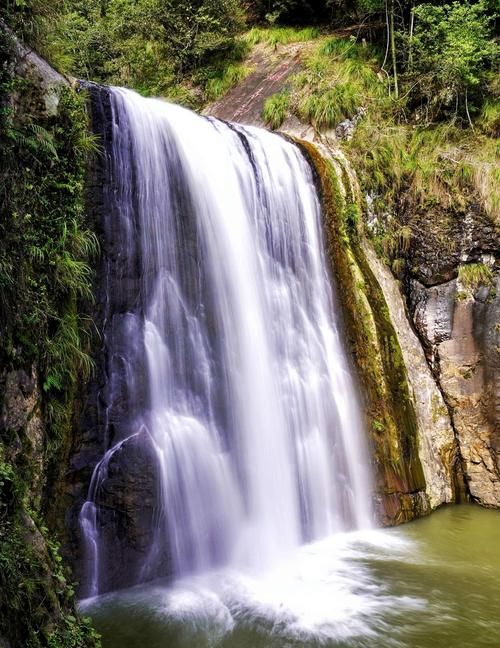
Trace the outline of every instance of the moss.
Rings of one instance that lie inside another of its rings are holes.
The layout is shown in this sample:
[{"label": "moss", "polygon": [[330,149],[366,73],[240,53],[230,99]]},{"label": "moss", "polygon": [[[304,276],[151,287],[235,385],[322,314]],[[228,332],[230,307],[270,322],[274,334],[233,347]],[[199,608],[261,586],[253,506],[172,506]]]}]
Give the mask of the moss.
[{"label": "moss", "polygon": [[433,424],[436,424],[440,417],[445,416],[449,413],[446,408],[442,403],[442,402],[436,394],[433,394],[431,401],[431,406],[432,420]]},{"label": "moss", "polygon": [[[408,496],[413,502],[415,493],[420,493],[418,507],[425,509],[425,482],[417,445],[417,421],[411,397],[401,350],[382,291],[366,260],[356,229],[354,231],[337,173],[332,163],[324,159],[312,144],[299,142],[316,171],[323,204],[327,247],[344,316],[346,332],[366,397],[367,428],[371,433],[378,493],[382,495],[383,505],[382,518],[387,521],[396,522],[404,521],[415,507],[408,504]],[[394,502],[401,502],[398,515],[393,512]],[[402,509],[404,501],[409,505]]]}]

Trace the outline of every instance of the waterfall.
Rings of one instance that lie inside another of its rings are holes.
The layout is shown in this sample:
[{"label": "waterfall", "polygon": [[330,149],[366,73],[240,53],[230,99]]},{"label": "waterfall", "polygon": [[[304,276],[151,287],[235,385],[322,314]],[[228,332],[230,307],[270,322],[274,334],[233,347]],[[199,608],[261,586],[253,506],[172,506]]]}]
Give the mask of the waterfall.
[{"label": "waterfall", "polygon": [[156,481],[154,516],[134,582],[146,581],[159,576],[166,562],[174,578],[220,565],[262,569],[301,544],[338,532],[370,525],[371,516],[368,472],[359,402],[346,355],[324,249],[320,204],[310,166],[298,147],[277,134],[199,116],[183,108],[114,87],[108,91],[110,141],[107,151],[104,247],[109,269],[103,329],[107,379],[101,400],[105,453],[96,468],[79,519],[87,561],[88,595],[100,594],[110,551],[104,557],[103,544],[115,541],[102,535],[103,500],[110,469],[126,471],[130,464],[119,461],[126,447],[151,447],[155,465],[147,469]]}]

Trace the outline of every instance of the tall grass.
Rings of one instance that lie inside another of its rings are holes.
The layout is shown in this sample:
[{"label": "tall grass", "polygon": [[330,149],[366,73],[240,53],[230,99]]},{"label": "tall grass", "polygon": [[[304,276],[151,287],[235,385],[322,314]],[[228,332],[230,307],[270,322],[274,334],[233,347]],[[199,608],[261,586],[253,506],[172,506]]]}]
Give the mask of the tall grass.
[{"label": "tall grass", "polygon": [[270,96],[264,103],[263,112],[263,118],[266,124],[270,126],[274,130],[280,127],[283,123],[287,115],[290,104],[290,94],[286,91]]},{"label": "tall grass", "polygon": [[354,117],[360,107],[365,107],[374,102],[386,102],[386,95],[384,83],[377,75],[372,63],[370,52],[350,41],[336,38],[329,38],[322,40],[313,52],[304,57],[303,70],[294,77],[293,82],[294,107],[297,114],[302,120],[310,123],[318,128],[332,128],[345,119]]},{"label": "tall grass", "polygon": [[225,69],[220,71],[216,76],[209,78],[205,86],[205,95],[208,101],[212,101],[216,100],[222,96],[241,81],[253,71],[253,68],[242,63],[230,63]]},{"label": "tall grass", "polygon": [[493,273],[490,267],[482,263],[470,263],[459,267],[458,277],[459,281],[465,288],[473,291],[482,286],[490,287],[493,282]]},{"label": "tall grass", "polygon": [[319,29],[312,27],[297,29],[290,27],[276,27],[264,28],[254,27],[244,36],[245,40],[249,45],[253,46],[260,43],[264,43],[273,46],[280,44],[288,44],[296,42],[301,42],[313,40],[319,37],[320,33]]}]

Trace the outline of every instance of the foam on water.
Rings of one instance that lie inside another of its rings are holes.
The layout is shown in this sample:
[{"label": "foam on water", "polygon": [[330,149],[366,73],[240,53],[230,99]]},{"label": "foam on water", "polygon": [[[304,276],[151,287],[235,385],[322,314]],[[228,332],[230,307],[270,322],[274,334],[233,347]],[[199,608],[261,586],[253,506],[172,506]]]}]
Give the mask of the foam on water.
[{"label": "foam on water", "polygon": [[[181,579],[170,585],[157,584],[125,591],[82,602],[83,610],[104,614],[107,607],[123,607],[131,614],[142,614],[146,608],[164,627],[176,627],[198,636],[215,645],[237,628],[277,639],[285,647],[286,642],[314,644],[378,637],[389,621],[413,611],[425,609],[426,599],[390,594],[382,583],[376,581],[367,564],[371,560],[419,561],[418,545],[397,535],[381,531],[338,533],[318,542],[304,545],[273,568],[257,572],[241,571],[229,568],[212,571]],[[397,647],[400,643],[393,637],[384,645]]]}]

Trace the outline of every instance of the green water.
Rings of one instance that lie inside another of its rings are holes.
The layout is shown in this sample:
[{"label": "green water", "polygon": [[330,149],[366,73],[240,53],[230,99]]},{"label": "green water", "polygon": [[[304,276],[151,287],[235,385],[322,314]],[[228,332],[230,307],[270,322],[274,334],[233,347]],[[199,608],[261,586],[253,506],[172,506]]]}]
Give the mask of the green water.
[{"label": "green water", "polygon": [[325,646],[349,648],[431,648],[500,647],[500,513],[471,506],[456,506],[441,509],[428,518],[393,529],[345,534],[303,548],[272,571],[259,574],[225,570],[184,581],[173,586],[158,583],[105,596],[83,605],[84,611],[93,617],[96,627],[103,634],[103,648],[289,648]]}]

